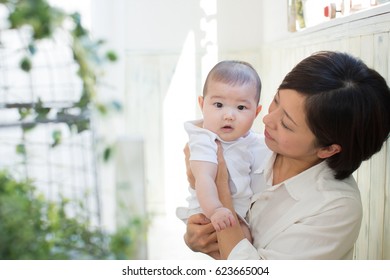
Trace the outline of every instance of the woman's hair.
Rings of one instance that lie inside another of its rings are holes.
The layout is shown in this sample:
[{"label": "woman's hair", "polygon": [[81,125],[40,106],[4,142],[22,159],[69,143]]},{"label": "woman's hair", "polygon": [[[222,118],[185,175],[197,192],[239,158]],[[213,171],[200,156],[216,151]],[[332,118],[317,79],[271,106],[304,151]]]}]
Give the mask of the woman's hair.
[{"label": "woman's hair", "polygon": [[348,177],[359,167],[362,161],[366,160],[379,151],[389,135],[390,127],[390,91],[384,78],[377,72],[370,68],[359,59],[345,53],[325,51],[316,53],[305,59],[295,66],[282,82],[278,89],[290,89],[295,90],[306,97],[305,107],[308,126],[316,137],[317,145],[321,147],[325,147],[335,144],[341,145],[341,152],[326,159],[328,165],[335,173],[335,178],[340,180]]},{"label": "woman's hair", "polygon": [[257,104],[260,100],[261,88],[261,82],[260,78],[258,74],[251,64],[243,61],[233,60],[226,60],[218,63],[212,68],[208,74],[203,89],[203,96],[205,97],[207,93],[208,84],[210,80],[225,83],[232,85],[243,85],[249,83],[253,83],[256,88],[256,98]]}]

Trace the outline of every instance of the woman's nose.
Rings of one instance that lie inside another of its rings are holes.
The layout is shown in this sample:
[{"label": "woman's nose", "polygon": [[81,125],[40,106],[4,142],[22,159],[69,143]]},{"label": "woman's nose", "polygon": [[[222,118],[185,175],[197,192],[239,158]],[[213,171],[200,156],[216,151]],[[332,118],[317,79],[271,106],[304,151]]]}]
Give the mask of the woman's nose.
[{"label": "woman's nose", "polygon": [[269,121],[269,113],[263,117],[263,123],[266,125],[268,125]]},{"label": "woman's nose", "polygon": [[274,110],[270,111],[269,110],[268,114],[263,117],[263,123],[267,126],[271,128],[276,128],[276,124],[277,112]]}]

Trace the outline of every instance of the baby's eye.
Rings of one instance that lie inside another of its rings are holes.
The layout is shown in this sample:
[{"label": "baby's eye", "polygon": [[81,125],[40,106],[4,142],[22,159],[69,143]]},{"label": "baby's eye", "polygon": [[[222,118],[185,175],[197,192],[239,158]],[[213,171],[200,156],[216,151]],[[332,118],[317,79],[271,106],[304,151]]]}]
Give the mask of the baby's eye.
[{"label": "baby's eye", "polygon": [[246,106],[242,105],[240,105],[236,108],[238,108],[238,110],[242,110],[246,109]]},{"label": "baby's eye", "polygon": [[219,102],[215,102],[214,105],[214,106],[218,108],[222,108],[223,106],[223,104]]}]

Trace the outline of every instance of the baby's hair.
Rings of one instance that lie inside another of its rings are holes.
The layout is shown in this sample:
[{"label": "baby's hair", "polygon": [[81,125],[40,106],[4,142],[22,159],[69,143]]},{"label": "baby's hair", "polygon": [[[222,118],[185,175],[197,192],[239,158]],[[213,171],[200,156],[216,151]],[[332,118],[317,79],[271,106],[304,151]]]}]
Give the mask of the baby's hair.
[{"label": "baby's hair", "polygon": [[259,103],[261,91],[261,82],[260,78],[258,74],[251,64],[243,61],[233,60],[225,60],[218,63],[212,68],[207,77],[203,89],[203,97],[205,97],[207,93],[207,89],[209,81],[211,80],[226,83],[232,85],[242,85],[246,84],[251,83],[256,87],[256,102]]}]

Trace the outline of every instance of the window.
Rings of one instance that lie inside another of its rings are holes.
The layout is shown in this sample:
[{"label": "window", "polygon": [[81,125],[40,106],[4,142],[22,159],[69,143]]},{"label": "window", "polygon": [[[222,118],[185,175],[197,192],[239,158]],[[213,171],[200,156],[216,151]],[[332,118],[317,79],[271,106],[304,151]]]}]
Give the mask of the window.
[{"label": "window", "polygon": [[390,0],[288,0],[288,29],[290,32],[294,32],[302,30],[306,28],[318,25],[322,23],[331,21],[337,18],[347,17],[348,16],[359,12],[365,10],[380,6],[390,1]]}]

